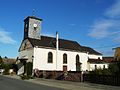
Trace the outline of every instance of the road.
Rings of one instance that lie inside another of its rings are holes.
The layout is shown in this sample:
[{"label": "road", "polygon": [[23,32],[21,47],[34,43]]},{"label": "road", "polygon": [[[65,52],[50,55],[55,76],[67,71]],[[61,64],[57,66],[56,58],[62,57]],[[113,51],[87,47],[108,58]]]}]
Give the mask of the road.
[{"label": "road", "polygon": [[24,81],[20,79],[21,78],[15,75],[13,76],[14,75],[10,76],[12,75],[2,76],[0,74],[0,90],[120,90],[120,87],[116,86],[103,85],[90,83],[85,83],[85,82],[83,83],[77,82],[61,81],[50,79],[37,78]]},{"label": "road", "polygon": [[0,75],[0,90],[64,90],[62,89],[53,87],[42,85],[32,83],[21,80],[14,79],[5,77]]}]

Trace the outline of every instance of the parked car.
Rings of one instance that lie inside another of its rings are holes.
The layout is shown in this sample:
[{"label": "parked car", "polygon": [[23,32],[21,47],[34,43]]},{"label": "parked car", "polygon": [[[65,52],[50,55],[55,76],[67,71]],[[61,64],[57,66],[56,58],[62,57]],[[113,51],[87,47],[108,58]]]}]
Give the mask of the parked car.
[{"label": "parked car", "polygon": [[4,69],[0,69],[0,74],[2,75],[4,71]]}]

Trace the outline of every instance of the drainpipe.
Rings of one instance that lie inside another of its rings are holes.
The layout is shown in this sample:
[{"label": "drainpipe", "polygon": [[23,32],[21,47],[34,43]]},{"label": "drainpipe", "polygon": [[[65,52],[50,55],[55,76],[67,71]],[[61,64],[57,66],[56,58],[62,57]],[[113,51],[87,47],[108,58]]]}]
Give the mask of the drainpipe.
[{"label": "drainpipe", "polygon": [[56,69],[57,71],[57,66],[58,56],[58,52],[59,44],[58,37],[59,39],[58,34],[58,32],[56,32]]}]

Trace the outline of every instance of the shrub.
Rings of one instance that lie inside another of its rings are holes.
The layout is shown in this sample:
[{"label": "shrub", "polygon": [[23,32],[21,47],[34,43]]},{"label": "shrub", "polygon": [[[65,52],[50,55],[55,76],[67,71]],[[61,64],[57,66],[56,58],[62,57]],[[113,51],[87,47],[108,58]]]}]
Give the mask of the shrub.
[{"label": "shrub", "polygon": [[109,69],[112,75],[120,75],[120,61],[115,61],[110,64],[108,69]]},{"label": "shrub", "polygon": [[8,75],[9,74],[9,70],[12,68],[12,64],[4,64],[3,66],[4,70],[3,74]]},{"label": "shrub", "polygon": [[34,79],[33,78],[32,76],[25,75],[21,75],[23,76],[20,76],[22,80]]},{"label": "shrub", "polygon": [[95,69],[97,70],[90,71],[89,74],[100,75],[111,75],[111,73],[109,69]]},{"label": "shrub", "polygon": [[90,74],[105,75],[109,75],[120,76],[120,61],[115,61],[110,64],[109,65],[108,69],[102,69],[104,70],[100,69],[97,69],[93,71],[90,71]]}]

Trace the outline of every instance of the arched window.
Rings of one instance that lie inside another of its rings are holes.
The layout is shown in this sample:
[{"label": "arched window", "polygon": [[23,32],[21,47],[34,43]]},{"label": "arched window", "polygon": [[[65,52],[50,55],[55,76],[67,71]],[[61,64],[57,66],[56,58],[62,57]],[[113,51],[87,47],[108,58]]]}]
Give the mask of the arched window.
[{"label": "arched window", "polygon": [[76,63],[77,63],[81,62],[79,60],[79,55],[76,55]]},{"label": "arched window", "polygon": [[81,71],[81,64],[83,63],[80,63],[80,59],[79,55],[76,55],[76,71]]},{"label": "arched window", "polygon": [[66,64],[67,64],[67,54],[63,54],[63,63]]},{"label": "arched window", "polygon": [[49,52],[48,55],[48,63],[53,63],[53,56],[52,52]]}]

